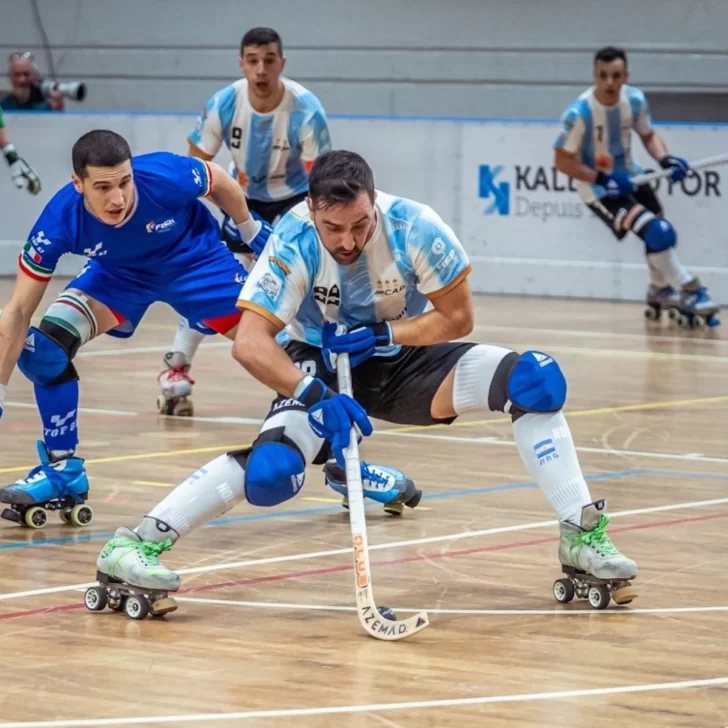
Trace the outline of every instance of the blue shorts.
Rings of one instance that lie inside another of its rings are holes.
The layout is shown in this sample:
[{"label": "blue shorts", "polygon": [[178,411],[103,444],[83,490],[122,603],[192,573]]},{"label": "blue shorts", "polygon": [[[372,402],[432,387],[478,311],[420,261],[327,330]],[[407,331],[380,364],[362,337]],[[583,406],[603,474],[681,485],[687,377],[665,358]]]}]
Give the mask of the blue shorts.
[{"label": "blue shorts", "polygon": [[132,336],[148,307],[155,302],[167,303],[178,313],[189,321],[191,327],[206,334],[227,333],[238,323],[242,312],[235,305],[248,273],[225,245],[218,241],[213,248],[203,248],[198,258],[188,258],[182,267],[179,260],[167,272],[167,276],[143,278],[128,269],[107,270],[97,261],[92,259],[66,287],[77,289],[111,309],[120,321],[119,325],[106,333],[123,339]]}]

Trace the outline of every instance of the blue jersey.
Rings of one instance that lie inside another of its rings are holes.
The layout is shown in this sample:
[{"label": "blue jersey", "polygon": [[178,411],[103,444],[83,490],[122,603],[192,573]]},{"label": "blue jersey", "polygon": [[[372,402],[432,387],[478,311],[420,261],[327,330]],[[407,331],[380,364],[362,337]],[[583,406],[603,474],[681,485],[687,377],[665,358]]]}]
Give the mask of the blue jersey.
[{"label": "blue jersey", "polygon": [[32,230],[19,260],[21,270],[36,280],[47,281],[52,276],[61,255],[71,253],[86,256],[108,271],[116,273],[133,282],[156,283],[189,266],[191,260],[198,260],[213,248],[222,246],[219,240],[219,226],[210,212],[198,198],[208,195],[211,191],[212,179],[209,165],[201,160],[162,152],[132,158],[133,180],[135,195],[133,210],[126,220],[116,226],[103,223],[86,209],[83,197],[70,182],[49,201]]},{"label": "blue jersey", "polygon": [[286,78],[281,78],[284,88],[283,99],[276,109],[266,114],[257,113],[250,104],[248,97],[248,81],[244,78],[221,90],[210,99],[194,130],[189,137],[189,141],[208,155],[215,157],[223,143],[229,148],[236,170],[236,175],[248,198],[257,201],[278,201],[287,199],[308,191],[308,168],[318,155],[331,148],[329,128],[323,107],[316,96],[301,85]]},{"label": "blue jersey", "polygon": [[[647,101],[643,92],[635,87],[622,85],[619,103],[609,107],[602,105],[595,97],[593,87],[584,92],[567,108],[562,117],[562,130],[554,146],[576,155],[582,163],[594,169],[605,172],[621,172],[633,175],[641,172],[641,167],[633,161],[631,153],[632,130],[644,137],[653,131]],[[601,186],[579,181],[577,186],[583,200],[588,203],[605,196],[606,192]]]},{"label": "blue jersey", "polygon": [[[321,243],[305,202],[296,206],[280,220],[241,292],[237,307],[256,311],[285,331],[285,337],[320,347],[323,321],[339,322],[350,328],[363,324],[395,320],[422,313],[428,302],[448,292],[467,276],[471,268],[467,255],[454,233],[431,208],[416,202],[378,192],[376,200],[377,226],[358,260],[350,265],[339,265]],[[395,353],[400,347],[390,347],[389,351],[379,350],[380,354]]]}]

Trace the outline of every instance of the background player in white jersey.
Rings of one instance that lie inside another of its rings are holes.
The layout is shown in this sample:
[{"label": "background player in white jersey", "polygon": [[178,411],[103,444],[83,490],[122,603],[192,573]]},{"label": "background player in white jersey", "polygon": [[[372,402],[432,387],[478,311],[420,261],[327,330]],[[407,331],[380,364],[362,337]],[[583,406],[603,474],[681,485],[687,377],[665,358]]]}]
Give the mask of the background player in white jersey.
[{"label": "background player in white jersey", "polygon": [[642,91],[627,84],[628,76],[627,57],[624,50],[610,46],[597,51],[594,58],[594,85],[579,96],[567,109],[562,117],[563,129],[556,142],[554,164],[559,171],[577,180],[581,198],[621,241],[630,230],[644,241],[650,280],[647,297],[649,318],[658,317],[662,306],[680,309],[680,321],[691,326],[705,320],[712,324],[718,308],[701,282],[682,265],[676,253],[677,234],[671,223],[664,218],[660,203],[650,185],[636,186],[630,178],[642,170],[632,159],[631,150],[632,129],[639,135],[648,153],[665,169],[670,169],[673,181],[681,181],[690,171],[686,160],[669,154],[665,142],[652,126],[647,101]]},{"label": "background player in white jersey", "polygon": [[[242,37],[239,62],[243,78],[217,92],[208,102],[189,140],[189,155],[211,161],[225,143],[234,159],[230,169],[244,190],[251,213],[272,225],[286,211],[305,198],[308,188],[308,172],[316,157],[331,148],[329,129],[323,106],[315,95],[299,84],[281,75],[286,65],[280,35],[272,28],[252,28]],[[193,409],[189,398],[194,382],[189,376],[190,365],[204,334],[190,326],[186,319],[181,319],[171,350],[164,357],[159,380],[162,393],[158,402],[160,413],[174,415],[192,415]],[[242,256],[258,252],[244,244],[234,223],[226,215],[222,227],[222,238],[232,252],[249,268],[250,260],[242,260]]]},{"label": "background player in white jersey", "polygon": [[[166,497],[133,531],[121,527],[96,561],[100,580],[118,579],[145,588],[171,590],[179,588],[179,578],[156,559],[179,538],[245,499],[255,506],[273,506],[292,498],[303,486],[306,464],[320,462],[320,455],[331,447],[339,464],[327,466],[329,483],[336,491],[345,491],[345,477],[340,467],[353,423],[367,436],[373,430],[366,413],[390,422],[414,425],[448,424],[465,412],[506,411],[512,416],[514,437],[523,461],[561,521],[559,554],[565,573],[608,581],[617,601],[627,601],[624,582],[637,574],[637,565],[615,549],[604,530],[608,521],[604,501],[593,501],[581,471],[570,431],[561,409],[566,397],[566,380],[557,363],[545,353],[530,351],[521,354],[496,346],[449,341],[471,332],[474,314],[468,275],[472,266],[454,232],[427,205],[375,191],[372,170],[358,154],[341,150],[320,155],[311,170],[309,198],[282,218],[242,291],[238,304],[244,311],[233,350],[234,357],[258,380],[279,393],[252,447],[222,455],[204,466]],[[350,353],[355,399],[336,393],[336,376],[331,370],[331,353]],[[365,485],[367,496],[385,498],[387,490]],[[276,338],[284,328],[291,340],[283,349]],[[337,334],[335,322],[347,326],[347,333]],[[434,308],[425,312],[427,299]]]}]

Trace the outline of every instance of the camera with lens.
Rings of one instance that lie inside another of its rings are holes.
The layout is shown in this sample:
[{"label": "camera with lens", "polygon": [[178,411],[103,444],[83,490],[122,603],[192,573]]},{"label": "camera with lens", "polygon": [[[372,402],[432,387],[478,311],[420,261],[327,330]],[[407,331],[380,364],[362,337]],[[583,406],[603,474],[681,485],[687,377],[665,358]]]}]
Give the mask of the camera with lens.
[{"label": "camera with lens", "polygon": [[56,91],[64,98],[71,100],[80,102],[85,99],[87,92],[87,87],[85,83],[76,81],[61,82],[45,79],[39,82],[39,86],[44,96],[47,98],[52,91]]}]

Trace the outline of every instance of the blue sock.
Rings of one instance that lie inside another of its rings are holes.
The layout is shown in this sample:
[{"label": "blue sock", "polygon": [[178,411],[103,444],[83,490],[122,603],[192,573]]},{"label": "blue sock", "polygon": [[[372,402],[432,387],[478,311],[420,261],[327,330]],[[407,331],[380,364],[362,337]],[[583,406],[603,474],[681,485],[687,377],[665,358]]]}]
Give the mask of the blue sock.
[{"label": "blue sock", "polygon": [[79,386],[78,379],[74,379],[61,384],[51,385],[34,384],[36,400],[43,425],[45,445],[49,451],[74,451],[78,444],[77,418],[79,399]]}]

